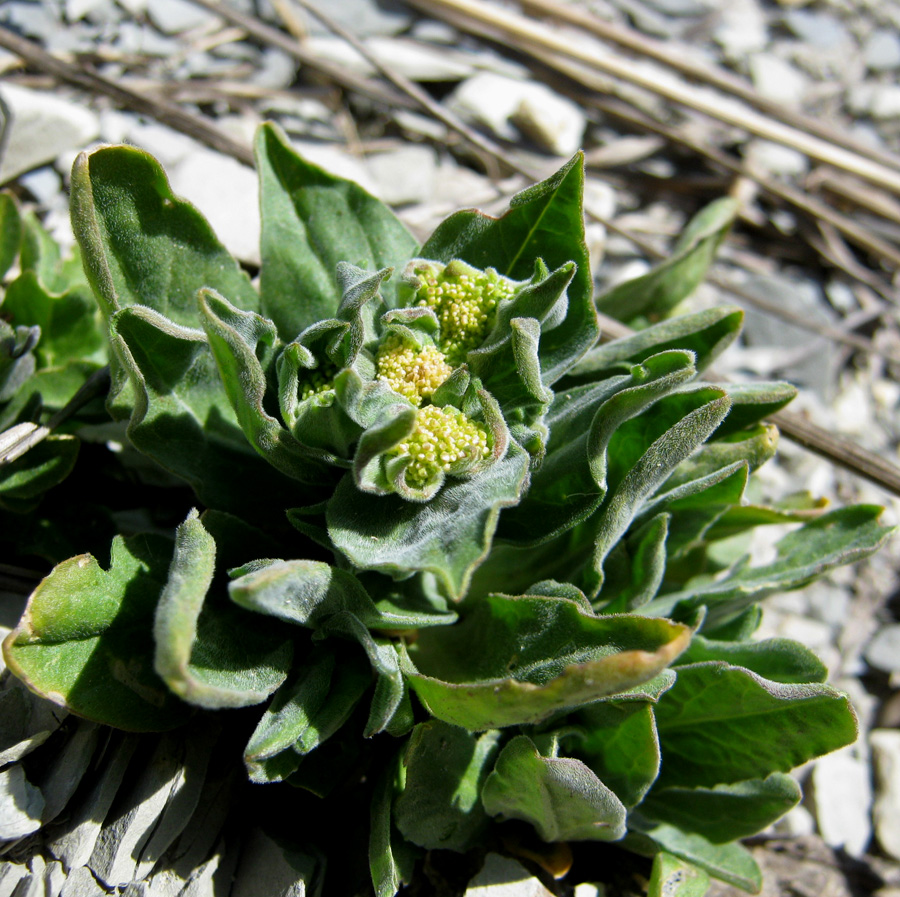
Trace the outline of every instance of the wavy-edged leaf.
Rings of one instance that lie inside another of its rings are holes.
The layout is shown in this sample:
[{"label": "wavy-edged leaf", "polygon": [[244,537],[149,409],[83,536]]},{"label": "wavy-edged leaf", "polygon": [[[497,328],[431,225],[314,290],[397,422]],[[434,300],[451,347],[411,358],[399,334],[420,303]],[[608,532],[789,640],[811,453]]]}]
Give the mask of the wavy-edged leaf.
[{"label": "wavy-edged leaf", "polygon": [[824,682],[827,677],[827,669],[811,650],[798,642],[782,638],[770,638],[757,641],[736,641],[714,640],[695,633],[688,649],[675,662],[675,666],[714,661],[721,661],[747,669],[768,680],[783,683],[805,683]]},{"label": "wavy-edged leaf", "polygon": [[401,837],[392,819],[392,808],[395,797],[402,789],[404,777],[401,754],[394,762],[385,764],[376,782],[373,792],[370,814],[370,831],[368,853],[370,873],[376,897],[393,897],[404,883],[408,884],[412,879],[415,859],[419,851]]},{"label": "wavy-edged leaf", "polygon": [[660,779],[660,786],[711,787],[788,771],[809,760],[854,742],[857,735],[856,721],[847,696],[824,684],[785,684],[766,680],[751,671],[722,662],[704,662],[678,668],[676,683],[659,700],[655,712],[664,761]]},{"label": "wavy-edged leaf", "polygon": [[161,165],[145,151],[129,146],[111,146],[81,154],[74,163],[70,199],[73,229],[83,254],[86,272],[106,318],[124,306],[143,305],[154,309],[181,326],[199,326],[195,297],[197,290],[204,287],[217,290],[241,308],[252,311],[259,307],[259,299],[248,277],[215,236],[209,224],[194,206],[174,195]]},{"label": "wavy-edged leaf", "polygon": [[233,306],[219,294],[211,290],[201,290],[198,295],[203,325],[228,398],[247,439],[262,457],[283,474],[304,483],[319,483],[323,475],[323,463],[308,449],[304,448],[278,420],[268,413],[265,407],[269,385],[264,363],[268,354],[270,373],[278,347],[278,340],[274,324],[255,312],[243,312]]},{"label": "wavy-edged leaf", "polygon": [[489,820],[480,800],[482,788],[498,750],[500,733],[491,731],[476,735],[438,720],[433,720],[418,725],[412,733],[404,760],[406,771],[404,788],[394,801],[394,821],[402,835],[413,843],[428,849],[444,849],[464,851],[478,843],[487,827]]},{"label": "wavy-edged leaf", "polygon": [[[355,183],[328,173],[303,159],[292,149],[285,135],[273,124],[264,124],[257,133],[255,149],[260,182],[262,213],[262,264],[260,290],[263,313],[274,321],[286,343],[317,322],[334,317],[343,293],[336,274],[338,262],[347,262],[371,270],[403,267],[416,253],[417,243],[390,209]],[[388,305],[394,305],[395,284],[385,286]]]},{"label": "wavy-edged leaf", "polygon": [[732,400],[732,406],[728,416],[716,433],[716,439],[723,439],[741,430],[752,427],[788,405],[797,396],[797,389],[792,384],[780,381],[740,384],[727,384],[725,388]]},{"label": "wavy-edged leaf", "polygon": [[649,357],[664,351],[679,350],[692,352],[695,357],[695,365],[698,371],[703,371],[731,345],[739,334],[743,323],[743,310],[733,307],[719,307],[676,317],[649,327],[630,336],[614,340],[591,349],[567,374],[564,384],[598,380],[628,370],[632,365],[642,363]]},{"label": "wavy-edged leaf", "polygon": [[626,808],[611,790],[579,759],[541,756],[532,740],[524,735],[518,735],[505,745],[482,789],[482,802],[487,813],[503,818],[524,820],[532,825],[544,841],[590,840],[607,841],[619,840],[625,834]]},{"label": "wavy-edged leaf", "polygon": [[672,255],[645,274],[616,286],[596,299],[599,310],[622,321],[630,321],[640,316],[651,317],[665,316],[685,298],[691,294],[702,281],[719,245],[725,237],[737,213],[739,205],[733,198],[723,197],[706,206],[690,221],[673,249]]},{"label": "wavy-edged leaf", "polygon": [[895,529],[878,523],[883,508],[870,505],[857,505],[836,510],[822,515],[783,537],[777,544],[777,556],[773,562],[755,567],[739,565],[725,577],[693,586],[689,583],[683,590],[656,599],[643,609],[645,613],[665,615],[686,613],[702,605],[708,609],[705,625],[711,627],[723,624],[769,594],[799,588],[806,585],[833,568],[858,561],[876,551]]},{"label": "wavy-edged leaf", "polygon": [[560,393],[554,399],[547,416],[550,434],[545,460],[532,475],[527,501],[502,515],[499,536],[505,540],[528,544],[538,544],[556,537],[588,518],[603,502],[609,486],[608,471],[622,453],[615,448],[621,437],[618,432],[629,420],[640,417],[649,407],[691,380],[696,374],[691,353],[675,351],[659,354],[632,368],[629,376],[611,379],[603,383]]},{"label": "wavy-edged leaf", "polygon": [[[625,532],[645,501],[668,477],[674,469],[711,435],[728,412],[730,401],[723,391],[701,387],[696,389],[665,397],[654,405],[654,415],[645,415],[630,426],[627,422],[619,438],[630,451],[611,452],[611,458],[619,468],[615,490],[598,514],[595,523],[597,535],[590,564],[586,573],[587,585],[597,594],[604,582],[603,565],[607,555]],[[617,477],[612,470],[609,477],[611,490]],[[629,463],[628,454],[632,454],[633,462]]]},{"label": "wavy-edged leaf", "polygon": [[511,442],[506,456],[473,478],[462,480],[450,478],[434,498],[426,504],[413,503],[392,495],[382,496],[363,493],[356,489],[351,476],[345,475],[327,505],[326,517],[329,535],[335,546],[358,568],[383,572],[402,578],[412,571],[426,571],[435,575],[450,598],[459,599],[465,594],[473,571],[489,551],[500,510],[517,502],[525,485],[528,471],[528,454]]},{"label": "wavy-edged leaf", "polygon": [[662,850],[690,863],[714,877],[754,894],[759,892],[762,886],[762,874],[757,864],[748,850],[738,843],[714,844],[699,834],[685,832],[675,826],[662,823],[656,824],[633,815],[629,817],[629,828],[638,834],[630,834],[625,845],[636,852],[655,856]]},{"label": "wavy-edged leaf", "polygon": [[615,547],[607,559],[605,567],[605,588],[609,594],[615,595],[611,602],[603,606],[602,613],[625,613],[637,610],[655,597],[665,576],[667,563],[667,543],[671,514],[661,513],[655,516],[635,533],[621,540]]},{"label": "wavy-edged leaf", "polygon": [[124,539],[118,536],[112,541],[110,569],[104,570],[92,555],[80,555],[57,565],[32,594],[21,621],[4,642],[4,656],[9,669],[37,693],[79,715],[109,725],[134,731],[150,731],[174,728],[184,722],[193,710],[174,696],[153,669],[152,619],[172,552],[172,541],[158,536],[141,535]]},{"label": "wavy-edged leaf", "polygon": [[753,835],[774,823],[798,803],[802,796],[798,785],[790,775],[775,773],[764,779],[754,779],[708,788],[665,787],[652,790],[641,805],[641,813],[649,818],[676,826],[683,831],[700,834],[714,844],[729,842]]},{"label": "wavy-edged leaf", "polygon": [[518,281],[528,280],[533,272],[536,259],[541,259],[551,271],[574,261],[577,268],[568,291],[568,304],[564,318],[552,329],[545,329],[540,342],[539,353],[543,384],[552,385],[596,341],[599,331],[592,296],[590,261],[584,241],[582,198],[584,178],[582,155],[578,154],[551,177],[519,193],[511,200],[509,210],[499,218],[492,218],[476,210],[461,211],[446,219],[435,231],[419,251],[421,257],[445,262],[460,259],[482,270],[492,266],[502,275]]},{"label": "wavy-edged leaf", "polygon": [[293,643],[265,627],[248,625],[249,617],[233,605],[207,598],[215,572],[216,544],[193,509],[176,531],[176,542],[168,577],[156,610],[153,633],[156,646],[154,668],[174,692],[189,703],[209,709],[249,706],[260,703],[273,693],[285,679],[293,657]]},{"label": "wavy-edged leaf", "polygon": [[649,619],[630,615],[599,617],[584,613],[577,604],[565,598],[492,596],[481,597],[468,615],[453,626],[440,630],[424,630],[404,661],[404,670],[412,689],[433,716],[474,731],[537,722],[564,708],[571,708],[630,689],[657,676],[689,644],[690,629],[661,619],[654,626]]},{"label": "wavy-edged leaf", "polygon": [[235,578],[229,585],[230,598],[242,607],[270,615],[287,622],[315,629],[328,617],[338,613],[349,612],[368,628],[392,630],[416,629],[452,623],[457,617],[453,612],[438,612],[428,607],[418,610],[408,610],[391,602],[384,602],[379,609],[355,575],[323,562],[303,560],[273,561]]},{"label": "wavy-edged leaf", "polygon": [[274,503],[279,511],[286,506],[307,504],[311,492],[279,473],[253,450],[237,423],[224,392],[209,344],[201,331],[180,327],[149,308],[134,306],[120,310],[110,321],[111,339],[129,379],[128,387],[133,405],[129,412],[128,436],[134,447],[189,483],[205,505],[246,517],[270,517]]}]

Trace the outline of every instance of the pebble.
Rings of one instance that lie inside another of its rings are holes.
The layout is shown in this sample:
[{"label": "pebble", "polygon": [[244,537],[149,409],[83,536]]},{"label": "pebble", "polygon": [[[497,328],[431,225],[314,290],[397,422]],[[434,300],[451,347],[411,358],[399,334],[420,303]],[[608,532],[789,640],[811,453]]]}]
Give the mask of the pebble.
[{"label": "pebble", "polygon": [[428,146],[410,144],[388,152],[376,153],[367,157],[366,164],[377,183],[377,191],[380,198],[389,205],[398,205],[427,202],[433,194],[437,171],[437,158],[433,149]]},{"label": "pebble", "polygon": [[[337,3],[332,0],[311,0],[310,5],[320,9],[334,21],[350,31],[358,37],[367,37],[377,35],[395,35],[407,30],[412,21],[409,8],[396,0],[341,0]],[[315,16],[304,11],[300,13],[312,36],[332,33]]]},{"label": "pebble", "polygon": [[745,145],[743,156],[748,167],[752,171],[758,171],[765,175],[773,175],[784,178],[799,178],[808,173],[810,166],[809,158],[804,154],[788,146],[761,139],[752,139]]},{"label": "pebble", "polygon": [[12,121],[6,146],[0,164],[0,185],[54,160],[60,154],[71,149],[81,149],[99,135],[99,121],[97,116],[81,104],[62,99],[55,93],[30,89],[7,83],[0,85],[0,94],[9,107]]},{"label": "pebble", "polygon": [[852,747],[821,757],[815,764],[811,777],[816,819],[821,836],[828,845],[837,848],[842,847],[850,856],[859,857],[864,853],[872,836],[871,810],[872,802],[872,791],[868,765],[852,753]]},{"label": "pebble", "polygon": [[900,861],[900,731],[883,729],[870,731],[869,738],[875,777],[876,797],[873,809],[873,820],[875,831],[879,844],[885,852],[895,859]]},{"label": "pebble", "polygon": [[768,43],[768,26],[764,12],[756,0],[734,0],[721,6],[718,12],[718,23],[713,32],[713,38],[722,49],[724,57],[741,65],[748,55],[764,50]]},{"label": "pebble", "polygon": [[875,119],[883,120],[897,118],[900,114],[900,85],[865,82],[855,85],[848,93],[847,105],[850,112],[855,115],[869,116]]},{"label": "pebble", "polygon": [[575,103],[559,95],[541,83],[514,79],[483,71],[469,78],[456,88],[447,101],[449,107],[467,120],[486,126],[503,139],[516,140],[519,135],[515,126],[542,149],[557,155],[570,156],[580,148],[586,125],[584,114]]},{"label": "pebble", "polygon": [[464,897],[552,897],[551,892],[546,889],[543,884],[517,861],[495,853],[488,853],[482,870],[471,880]]},{"label": "pebble", "polygon": [[878,29],[871,34],[864,44],[862,52],[864,62],[869,70],[878,72],[895,70],[900,67],[900,37],[894,29]]},{"label": "pebble", "polygon": [[[306,864],[291,863],[286,852],[257,827],[244,847],[233,885],[230,891],[230,897],[306,897],[305,882],[311,879],[315,870],[315,861],[305,856]],[[301,858],[296,852],[291,852],[292,857]]]},{"label": "pebble", "polygon": [[805,43],[820,50],[836,50],[853,43],[852,37],[839,19],[829,13],[816,11],[808,9],[791,9],[785,14],[784,21],[789,30],[798,38]]},{"label": "pebble", "polygon": [[787,61],[770,52],[755,53],[749,60],[750,75],[755,88],[763,97],[776,102],[799,107],[809,86],[807,77]]},{"label": "pebble", "polygon": [[155,26],[165,34],[173,35],[201,28],[215,25],[218,21],[217,17],[203,8],[186,0],[154,0],[146,5],[147,14]]},{"label": "pebble", "polygon": [[866,661],[873,667],[884,672],[891,673],[900,672],[900,623],[881,626],[876,633],[866,648],[864,654]]}]

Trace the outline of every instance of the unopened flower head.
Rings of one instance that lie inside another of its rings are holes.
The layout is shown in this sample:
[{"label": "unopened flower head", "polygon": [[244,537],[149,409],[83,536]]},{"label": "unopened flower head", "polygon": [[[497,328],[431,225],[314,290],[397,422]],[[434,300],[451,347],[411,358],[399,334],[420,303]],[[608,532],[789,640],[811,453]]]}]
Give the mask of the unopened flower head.
[{"label": "unopened flower head", "polygon": [[333,380],[338,372],[337,366],[328,361],[324,361],[316,368],[307,370],[301,373],[298,390],[301,400],[306,400],[317,394],[325,392],[333,387]]},{"label": "unopened flower head", "polygon": [[385,338],[378,350],[376,361],[378,378],[388,383],[391,388],[411,401],[414,405],[421,405],[423,399],[430,398],[433,393],[452,373],[452,368],[446,361],[443,353],[434,346],[425,346],[420,348],[393,332]]},{"label": "unopened flower head", "polygon": [[442,407],[429,405],[422,408],[417,414],[415,429],[409,437],[390,451],[393,456],[410,456],[410,461],[405,473],[406,484],[413,488],[423,488],[442,473],[461,473],[487,457],[490,452],[487,428],[481,423],[470,419],[460,410],[452,406]]},{"label": "unopened flower head", "polygon": [[445,354],[450,365],[455,367],[464,362],[469,351],[478,347],[484,340],[492,327],[498,305],[502,300],[512,298],[515,284],[491,268],[481,271],[459,261],[453,261],[445,266],[426,262],[414,265],[413,272],[420,285],[414,298],[414,304],[434,310],[440,325],[439,347]]}]

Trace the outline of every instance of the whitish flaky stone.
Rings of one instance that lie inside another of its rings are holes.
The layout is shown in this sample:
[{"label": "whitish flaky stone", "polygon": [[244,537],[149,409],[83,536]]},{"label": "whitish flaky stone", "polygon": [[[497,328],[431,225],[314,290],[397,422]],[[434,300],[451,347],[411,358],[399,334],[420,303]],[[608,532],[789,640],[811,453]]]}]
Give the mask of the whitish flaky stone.
[{"label": "whitish flaky stone", "polygon": [[880,845],[885,852],[895,859],[900,860],[900,730],[877,729],[870,733],[869,739],[875,775],[875,785],[876,795],[873,810],[873,819],[876,836]]},{"label": "whitish flaky stone", "polygon": [[19,764],[0,771],[0,841],[18,839],[37,831],[40,827],[44,801],[42,793],[26,779],[24,771]]},{"label": "whitish flaky stone", "polygon": [[81,149],[99,135],[99,121],[94,113],[83,107],[47,92],[28,89],[7,83],[0,85],[0,94],[10,110],[11,122],[7,144],[0,163],[0,184],[6,183],[21,174],[53,161],[59,155],[74,148]]},{"label": "whitish flaky stone", "polygon": [[853,754],[851,749],[845,749],[819,759],[813,769],[812,778],[816,820],[823,840],[831,847],[842,847],[850,856],[858,857],[863,855],[872,835],[871,816],[872,792],[868,765]]}]

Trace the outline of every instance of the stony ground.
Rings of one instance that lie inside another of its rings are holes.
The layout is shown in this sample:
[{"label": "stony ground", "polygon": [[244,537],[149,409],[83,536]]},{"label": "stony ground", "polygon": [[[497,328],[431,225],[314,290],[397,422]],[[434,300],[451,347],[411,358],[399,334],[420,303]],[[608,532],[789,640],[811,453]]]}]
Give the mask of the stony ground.
[{"label": "stony ground", "polygon": [[[588,232],[598,287],[635,276],[650,263],[631,235],[664,252],[692,213],[715,197],[729,193],[744,200],[741,218],[721,252],[712,283],[701,288],[686,307],[728,303],[746,307],[747,326],[742,346],[727,357],[724,374],[791,380],[802,388],[795,407],[820,425],[894,460],[900,433],[896,272],[900,255],[900,161],[893,157],[894,184],[863,179],[855,165],[829,165],[813,154],[695,110],[713,90],[683,91],[687,106],[581,66],[574,68],[508,39],[496,43],[455,26],[410,6],[369,0],[322,1],[323,7],[396,72],[421,86],[526,172],[547,173],[581,147],[588,160]],[[6,0],[0,4],[0,24],[51,52],[154,99],[183,103],[245,145],[260,120],[275,118],[310,159],[358,181],[393,205],[419,235],[461,204],[497,209],[527,181],[398,93],[347,42],[290,2],[229,2],[256,22],[302,39],[305,53],[336,68],[326,72],[188,0]],[[807,799],[753,848],[767,872],[766,894],[900,896],[900,608],[896,542],[861,568],[843,571],[801,593],[771,599],[765,630],[800,640],[824,656],[835,682],[852,695],[861,722],[859,743],[800,772]],[[772,106],[821,122],[886,159],[900,150],[900,2],[875,0],[587,0],[567,7],[590,11],[641,39],[661,42],[669,59],[710,64],[740,79]],[[1,142],[0,179],[38,209],[60,238],[67,241],[66,176],[76,151],[97,142],[134,142],[156,155],[169,171],[175,190],[198,204],[232,251],[251,267],[259,261],[255,178],[249,167],[152,118],[61,82],[11,53],[0,52],[0,94],[11,115]],[[760,489],[777,494],[805,490],[836,500],[881,502],[896,523],[900,504],[892,495],[783,440],[779,459],[760,473]],[[639,49],[597,43],[582,27],[552,24],[542,29],[590,52],[630,60],[639,72],[682,93],[683,79]],[[546,893],[546,885],[495,857],[466,892],[486,897]],[[52,874],[10,862],[0,865],[0,897],[36,893],[28,883]],[[361,78],[372,89],[367,97],[336,82],[333,70]],[[14,620],[18,606],[12,598],[2,620]],[[71,894],[95,893],[70,879]],[[603,892],[582,883],[576,897]],[[524,879],[507,890],[494,881]]]}]

